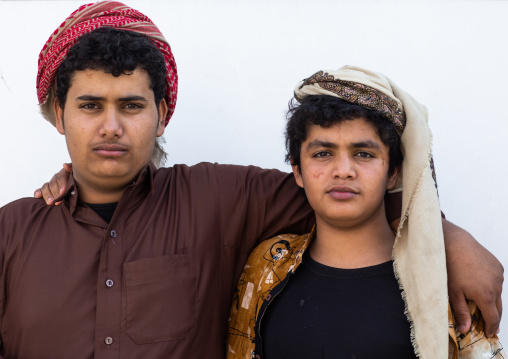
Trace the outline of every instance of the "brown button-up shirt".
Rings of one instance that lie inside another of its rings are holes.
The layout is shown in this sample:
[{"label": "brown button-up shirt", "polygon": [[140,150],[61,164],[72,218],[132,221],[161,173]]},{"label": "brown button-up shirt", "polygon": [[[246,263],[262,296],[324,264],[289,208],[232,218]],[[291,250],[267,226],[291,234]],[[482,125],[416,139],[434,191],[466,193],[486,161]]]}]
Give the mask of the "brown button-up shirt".
[{"label": "brown button-up shirt", "polygon": [[229,309],[234,287],[249,253],[259,239],[286,232],[303,232],[311,226],[312,215],[303,195],[297,188],[291,175],[274,170],[202,163],[192,167],[182,165],[156,170],[152,164],[143,169],[137,181],[127,187],[109,224],[79,200],[78,190],[71,176],[62,206],[49,207],[41,200],[27,198],[16,201],[0,209],[0,332],[3,345],[1,354],[6,358],[151,358],[223,358]]},{"label": "brown button-up shirt", "polygon": [[275,170],[263,170],[259,168],[202,163],[191,167],[181,165],[157,170],[150,164],[143,169],[135,182],[127,187],[109,224],[80,201],[77,187],[71,175],[61,207],[49,207],[41,200],[28,198],[15,201],[0,209],[0,334],[3,343],[0,356],[7,358],[100,358],[137,358],[224,359],[227,320],[234,289],[249,253],[260,239],[270,238],[279,233],[303,233],[310,230],[315,218],[302,193],[297,187],[292,176]]}]

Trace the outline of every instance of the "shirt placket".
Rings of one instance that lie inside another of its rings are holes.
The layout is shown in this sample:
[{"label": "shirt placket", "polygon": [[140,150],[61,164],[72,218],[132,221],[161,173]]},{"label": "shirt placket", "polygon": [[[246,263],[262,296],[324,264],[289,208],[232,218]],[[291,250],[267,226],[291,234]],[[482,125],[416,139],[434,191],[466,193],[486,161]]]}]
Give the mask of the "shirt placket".
[{"label": "shirt placket", "polygon": [[99,359],[106,358],[120,358],[120,353],[121,320],[122,308],[122,273],[123,253],[122,249],[123,239],[123,228],[121,220],[117,220],[119,216],[115,216],[115,221],[111,223],[105,232],[99,265],[97,285],[97,303],[96,320],[95,343],[95,358]]}]

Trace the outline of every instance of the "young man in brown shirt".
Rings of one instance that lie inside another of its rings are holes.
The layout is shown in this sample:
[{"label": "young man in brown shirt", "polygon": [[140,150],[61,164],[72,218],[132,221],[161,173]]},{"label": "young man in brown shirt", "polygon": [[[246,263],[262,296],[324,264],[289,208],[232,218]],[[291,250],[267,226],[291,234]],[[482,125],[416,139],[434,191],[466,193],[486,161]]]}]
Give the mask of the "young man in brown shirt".
[{"label": "young man in brown shirt", "polygon": [[[290,176],[278,171],[248,167],[205,164],[157,169],[153,162],[160,159],[156,138],[162,134],[176,102],[176,67],[166,40],[146,16],[120,3],[103,2],[84,6],[73,13],[51,37],[40,56],[39,96],[46,116],[66,138],[74,169],[63,191],[53,198],[63,204],[48,208],[43,201],[34,199],[18,200],[0,209],[0,251],[2,291],[0,295],[0,332],[3,344],[0,354],[7,358],[131,358],[220,358],[224,357],[227,320],[232,293],[249,252],[261,239],[288,232],[303,233],[311,229],[313,222],[310,208]],[[500,284],[494,284],[503,274],[493,257],[468,236],[448,223],[450,246],[467,245],[468,250],[480,249],[481,253],[471,257],[467,252],[455,250],[449,260],[456,275],[452,281],[453,294],[458,297],[467,290],[477,302],[482,302],[482,291],[500,292]],[[465,259],[480,262],[496,274],[472,287],[467,284],[471,271],[462,271],[461,264]],[[495,305],[485,305],[486,309],[497,312]],[[499,324],[495,318],[492,330]]]}]

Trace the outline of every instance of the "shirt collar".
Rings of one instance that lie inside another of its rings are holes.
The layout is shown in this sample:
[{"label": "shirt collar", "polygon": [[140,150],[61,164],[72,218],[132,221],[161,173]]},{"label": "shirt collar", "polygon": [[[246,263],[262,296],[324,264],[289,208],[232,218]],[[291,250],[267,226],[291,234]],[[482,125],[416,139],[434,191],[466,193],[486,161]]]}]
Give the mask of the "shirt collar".
[{"label": "shirt collar", "polygon": [[146,182],[150,189],[150,193],[153,193],[154,189],[154,184],[153,180],[154,174],[155,173],[157,169],[155,165],[150,161],[140,172],[136,180],[134,183],[136,186]]},{"label": "shirt collar", "polygon": [[301,263],[304,252],[308,249],[313,240],[315,239],[316,235],[316,225],[314,225],[311,231],[308,235],[305,235],[305,239],[301,242],[297,250],[295,258],[295,263],[294,267],[290,269],[294,272],[294,271]]},{"label": "shirt collar", "polygon": [[[71,171],[66,187],[66,189],[63,194],[56,198],[54,202],[65,201],[69,202],[69,209],[72,215],[73,215],[78,205],[78,189],[72,173]],[[133,183],[134,186],[138,186],[141,185],[145,186],[149,186],[150,193],[153,193],[154,189],[154,184],[153,180],[154,174],[157,169],[154,164],[150,161],[147,165],[142,168],[137,178]]]}]

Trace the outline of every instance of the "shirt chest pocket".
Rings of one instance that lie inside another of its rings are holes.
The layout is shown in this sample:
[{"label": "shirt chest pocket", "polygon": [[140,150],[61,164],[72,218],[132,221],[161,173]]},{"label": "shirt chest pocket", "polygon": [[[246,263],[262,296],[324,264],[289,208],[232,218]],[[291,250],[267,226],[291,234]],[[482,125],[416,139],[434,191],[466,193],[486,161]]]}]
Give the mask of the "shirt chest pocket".
[{"label": "shirt chest pocket", "polygon": [[185,338],[194,326],[196,321],[197,277],[188,254],[179,254],[152,258],[148,258],[126,263],[123,266],[125,290],[126,314],[126,325],[127,333],[137,345]]}]

